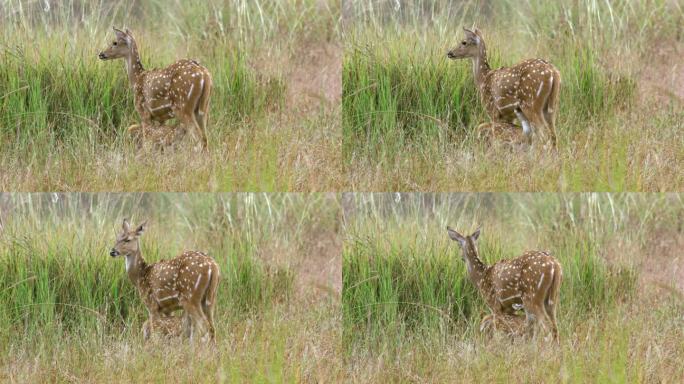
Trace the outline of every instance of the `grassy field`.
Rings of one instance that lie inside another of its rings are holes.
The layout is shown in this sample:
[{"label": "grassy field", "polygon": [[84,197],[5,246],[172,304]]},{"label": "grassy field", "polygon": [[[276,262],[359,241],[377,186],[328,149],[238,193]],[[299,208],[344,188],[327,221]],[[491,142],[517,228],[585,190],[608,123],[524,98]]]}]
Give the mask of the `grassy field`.
[{"label": "grassy field", "polygon": [[[358,194],[344,196],[345,241],[343,248],[342,334],[344,352],[349,356],[348,375],[358,382],[678,382],[684,379],[681,361],[684,357],[684,300],[681,247],[684,243],[682,195],[596,194]],[[504,336],[488,340],[478,332],[478,325],[487,308],[468,279],[458,245],[449,239],[445,229],[448,225],[467,233],[482,225],[479,243],[480,256],[488,263],[514,257],[529,249],[549,250],[562,264],[564,273],[558,314],[561,348],[520,340],[511,343]]]},{"label": "grassy field", "polygon": [[[325,0],[267,1],[221,0],[188,3],[179,1],[83,1],[43,2],[11,0],[0,3],[0,191],[245,191],[336,190],[346,183],[341,174],[339,106],[341,89],[341,58],[337,35],[338,2]],[[214,81],[208,130],[209,153],[193,151],[194,142],[189,137],[179,149],[163,152],[154,148],[137,148],[125,128],[139,121],[123,63],[98,61],[97,52],[106,49],[114,38],[112,27],[129,28],[136,38],[145,68],[163,67],[182,57],[196,58],[211,71]]]},{"label": "grassy field", "polygon": [[[666,0],[645,0],[625,2],[569,1],[434,1],[348,1],[342,9],[344,50],[342,115],[343,150],[354,190],[379,191],[471,191],[677,191],[683,188],[684,142],[680,136],[684,125],[684,77],[678,64],[684,46],[681,30],[684,14],[681,4]],[[501,142],[488,143],[477,138],[474,131],[478,124],[488,120],[477,94],[470,60],[449,61],[445,53],[464,38],[462,28],[475,25],[483,32],[492,67],[509,66],[529,57],[547,58],[561,71],[562,83],[557,131],[559,146],[554,152],[539,146],[524,149]]]},{"label": "grassy field", "polygon": [[[339,237],[339,203],[335,195],[253,194],[0,194],[0,375],[1,382],[294,382],[335,380],[342,372],[340,337],[341,241]],[[148,314],[124,271],[123,261],[107,255],[125,216],[131,216],[134,223],[149,218],[149,229],[140,241],[147,261],[173,257],[185,249],[206,251],[218,261],[222,274],[216,310],[217,348],[195,346],[179,340],[143,342],[140,327]]]}]

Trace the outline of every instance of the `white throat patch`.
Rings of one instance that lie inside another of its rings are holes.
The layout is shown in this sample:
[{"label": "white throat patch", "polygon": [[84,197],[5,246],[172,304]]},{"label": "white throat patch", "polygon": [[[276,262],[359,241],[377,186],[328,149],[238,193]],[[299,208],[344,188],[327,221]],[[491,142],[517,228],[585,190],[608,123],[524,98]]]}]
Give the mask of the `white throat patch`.
[{"label": "white throat patch", "polygon": [[133,266],[134,260],[133,256],[129,255],[128,255],[126,256],[125,257],[125,262],[126,272],[129,272]]}]

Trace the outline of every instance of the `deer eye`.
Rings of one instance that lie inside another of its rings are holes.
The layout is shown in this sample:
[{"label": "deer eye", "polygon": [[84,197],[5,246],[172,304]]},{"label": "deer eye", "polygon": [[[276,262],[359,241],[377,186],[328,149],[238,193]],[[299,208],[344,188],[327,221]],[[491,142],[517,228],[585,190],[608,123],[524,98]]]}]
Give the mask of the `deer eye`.
[{"label": "deer eye", "polygon": [[113,44],[115,46],[117,46],[118,42],[117,44],[117,41],[114,41]]},{"label": "deer eye", "polygon": [[466,41],[461,41],[463,42],[460,44],[465,45],[468,43]]}]

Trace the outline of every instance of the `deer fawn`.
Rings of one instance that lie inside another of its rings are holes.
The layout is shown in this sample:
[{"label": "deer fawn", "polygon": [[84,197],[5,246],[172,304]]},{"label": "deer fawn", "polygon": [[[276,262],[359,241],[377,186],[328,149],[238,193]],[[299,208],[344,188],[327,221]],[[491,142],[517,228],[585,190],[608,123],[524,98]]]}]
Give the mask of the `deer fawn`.
[{"label": "deer fawn", "polygon": [[127,133],[130,134],[136,144],[139,148],[143,146],[145,141],[151,142],[154,147],[163,150],[174,146],[179,143],[186,133],[185,129],[182,127],[176,127],[164,125],[158,125],[146,126],[147,130],[143,133],[141,124],[133,124],[127,128]]},{"label": "deer fawn", "polygon": [[144,341],[149,339],[153,336],[153,331],[158,334],[170,338],[183,336],[184,327],[182,323],[183,319],[179,317],[171,315],[167,316],[163,315],[154,320],[154,324],[152,324],[151,318],[145,321],[142,326],[142,330]]},{"label": "deer fawn", "polygon": [[516,259],[500,261],[488,267],[480,260],[475,241],[479,238],[480,228],[469,236],[463,236],[447,226],[448,235],[451,239],[459,242],[463,252],[462,258],[465,262],[469,278],[478,289],[492,313],[495,325],[498,318],[505,319],[515,315],[516,310],[523,309],[526,315],[527,331],[528,335],[537,334],[535,325],[549,323],[554,341],[559,342],[559,338],[556,321],[556,307],[558,303],[559,291],[562,278],[562,269],[560,263],[545,251],[528,251]]},{"label": "deer fawn", "polygon": [[143,135],[148,128],[157,124],[161,124],[174,117],[178,119],[179,123],[191,132],[195,132],[199,137],[203,150],[207,149],[206,127],[208,119],[209,100],[212,87],[212,80],[209,71],[194,60],[182,59],[163,69],[145,70],[142,65],[135,40],[129,30],[124,32],[115,28],[116,38],[106,50],[99,53],[100,60],[124,59],[130,84],[134,91],[135,109],[141,117]]},{"label": "deer fawn", "polygon": [[532,59],[526,60],[514,66],[495,69],[491,69],[487,60],[487,54],[484,40],[479,30],[472,31],[464,28],[466,38],[460,42],[458,46],[449,51],[447,55],[449,59],[472,59],[474,78],[486,111],[493,123],[479,125],[478,130],[486,129],[490,126],[501,126],[514,128],[513,122],[516,117],[522,125],[523,133],[529,143],[535,130],[543,139],[546,134],[543,130],[548,130],[552,145],[556,146],[555,122],[558,106],[561,81],[560,72],[551,64],[541,59]]},{"label": "deer fawn", "polygon": [[526,332],[526,326],[524,317],[513,315],[507,315],[495,317],[494,315],[488,314],[482,318],[479,329],[481,333],[490,337],[493,336],[495,332],[502,332],[513,339],[517,337],[524,336]]},{"label": "deer fawn", "polygon": [[124,256],[126,269],[129,278],[136,288],[149,312],[148,326],[150,334],[154,331],[161,318],[172,314],[176,310],[183,309],[188,325],[191,341],[196,331],[208,332],[211,342],[215,339],[213,320],[214,308],[220,276],[219,266],[212,258],[203,253],[195,251],[186,251],[172,260],[164,260],[151,264],[145,263],[140,246],[140,236],[144,233],[146,222],[132,230],[128,220],[124,219],[121,233],[117,236],[115,244],[110,253],[111,257]]}]

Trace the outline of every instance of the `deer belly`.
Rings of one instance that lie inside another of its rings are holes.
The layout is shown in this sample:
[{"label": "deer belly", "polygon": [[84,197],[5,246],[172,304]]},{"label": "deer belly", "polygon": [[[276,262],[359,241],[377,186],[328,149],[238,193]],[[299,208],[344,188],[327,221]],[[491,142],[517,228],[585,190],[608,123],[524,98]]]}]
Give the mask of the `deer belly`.
[{"label": "deer belly", "polygon": [[162,98],[160,99],[155,99],[148,102],[146,106],[153,120],[163,122],[170,119],[174,117],[173,104],[170,99],[166,98]]},{"label": "deer belly", "polygon": [[154,295],[158,306],[159,311],[167,314],[176,310],[181,309],[179,301],[179,296],[177,292],[173,293],[169,292],[171,293],[165,294],[165,293]]}]

